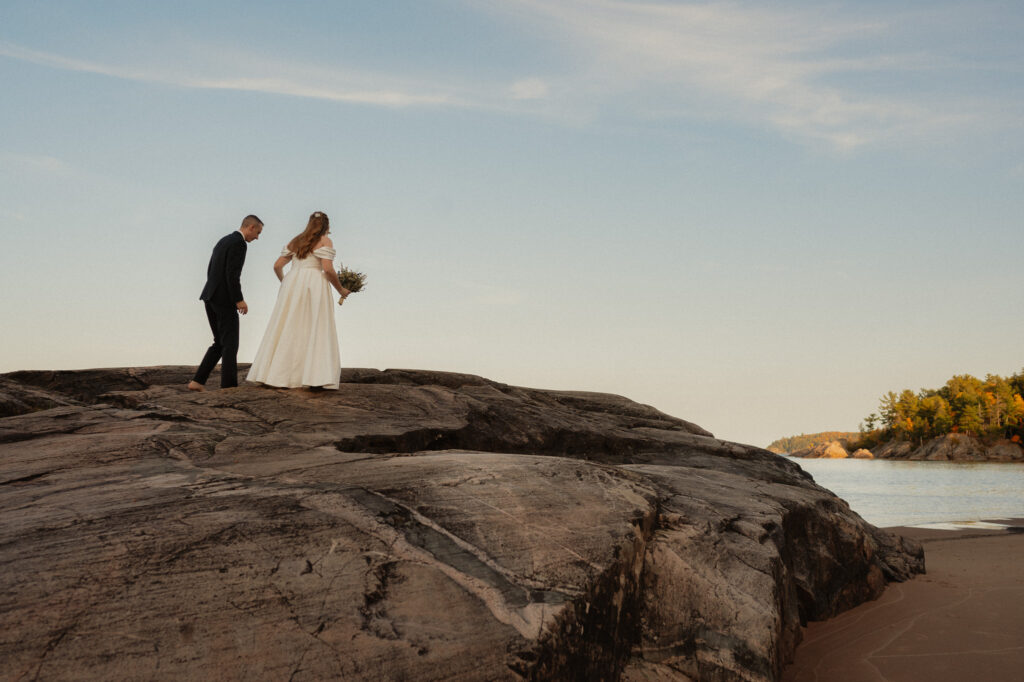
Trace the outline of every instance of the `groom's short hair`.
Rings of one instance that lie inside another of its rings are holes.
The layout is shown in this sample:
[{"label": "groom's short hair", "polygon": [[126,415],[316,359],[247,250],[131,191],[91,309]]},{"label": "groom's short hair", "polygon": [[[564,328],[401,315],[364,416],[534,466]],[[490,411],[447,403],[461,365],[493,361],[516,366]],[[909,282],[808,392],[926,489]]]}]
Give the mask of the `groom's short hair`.
[{"label": "groom's short hair", "polygon": [[245,217],[241,223],[241,227],[245,227],[249,225],[256,224],[263,225],[263,221],[254,215],[250,214]]}]

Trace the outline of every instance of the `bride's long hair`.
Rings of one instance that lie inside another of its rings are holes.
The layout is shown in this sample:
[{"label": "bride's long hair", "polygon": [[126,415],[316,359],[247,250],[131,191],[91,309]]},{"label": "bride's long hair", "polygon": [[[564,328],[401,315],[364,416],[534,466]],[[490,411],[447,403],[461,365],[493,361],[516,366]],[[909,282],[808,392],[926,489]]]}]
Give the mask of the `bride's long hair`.
[{"label": "bride's long hair", "polygon": [[310,216],[306,227],[303,232],[296,236],[288,243],[287,248],[295,254],[297,258],[302,259],[309,255],[316,247],[320,240],[329,230],[329,219],[325,213],[317,211]]}]

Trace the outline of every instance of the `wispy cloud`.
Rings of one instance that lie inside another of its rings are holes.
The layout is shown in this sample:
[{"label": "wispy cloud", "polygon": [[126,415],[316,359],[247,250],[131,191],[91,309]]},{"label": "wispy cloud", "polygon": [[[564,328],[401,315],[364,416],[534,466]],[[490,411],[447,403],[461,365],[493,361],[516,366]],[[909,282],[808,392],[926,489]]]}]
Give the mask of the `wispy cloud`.
[{"label": "wispy cloud", "polygon": [[530,100],[541,99],[547,96],[549,92],[549,85],[543,79],[537,78],[526,78],[514,82],[509,88],[509,93],[512,99],[517,100]]},{"label": "wispy cloud", "polygon": [[[590,97],[617,97],[641,115],[730,118],[775,129],[793,137],[823,141],[839,150],[850,150],[876,141],[955,128],[976,120],[977,108],[970,110],[959,97],[937,102],[906,92],[864,89],[842,84],[844,75],[902,74],[927,70],[938,74],[945,60],[930,54],[899,52],[892,19],[853,20],[829,13],[827,9],[795,11],[768,5],[731,2],[674,3],[615,0],[495,0],[484,3],[494,11],[533,25],[536,31],[559,35],[576,49],[581,66],[574,85],[588,89]],[[857,50],[856,45],[870,40],[875,47]]]},{"label": "wispy cloud", "polygon": [[[843,15],[841,5],[794,9],[742,0],[697,2],[606,0],[464,0],[468,10],[488,14],[508,29],[549,41],[553,51],[545,62],[524,60],[524,73],[516,78],[514,56],[493,67],[505,80],[478,69],[456,61],[425,75],[414,62],[382,74],[340,64],[296,62],[285,55],[259,58],[250,53],[218,46],[175,46],[176,65],[146,64],[146,56],[109,63],[40,51],[0,41],[0,56],[55,68],[187,88],[259,92],[345,103],[396,108],[467,108],[557,117],[575,122],[626,118],[639,126],[652,119],[724,121],[773,131],[789,138],[843,151],[913,139],[929,141],[970,129],[1020,127],[1006,111],[1021,112],[1021,101],[994,94],[987,100],[955,89],[947,75],[969,69],[952,55],[937,54],[941,40],[923,41],[927,48],[908,49],[902,40],[907,25],[949,24],[949,18],[927,22],[882,7],[871,17],[862,8]],[[913,82],[918,88],[897,85]]]},{"label": "wispy cloud", "polygon": [[45,154],[23,154],[8,152],[0,152],[0,166],[10,166],[21,172],[39,172],[51,175],[58,175],[62,176],[69,175],[73,169],[63,160]]},{"label": "wispy cloud", "polygon": [[[395,83],[396,79],[374,74],[357,74],[315,66],[267,62],[256,64],[251,56],[245,59],[247,67],[234,63],[243,61],[225,53],[212,55],[214,66],[206,66],[203,74],[196,70],[176,70],[158,67],[113,65],[34,50],[0,41],[0,56],[65,70],[97,74],[115,78],[200,89],[248,91],[360,104],[392,107],[460,105],[459,98],[446,91],[419,90]],[[388,83],[389,87],[371,87],[375,83]]]}]

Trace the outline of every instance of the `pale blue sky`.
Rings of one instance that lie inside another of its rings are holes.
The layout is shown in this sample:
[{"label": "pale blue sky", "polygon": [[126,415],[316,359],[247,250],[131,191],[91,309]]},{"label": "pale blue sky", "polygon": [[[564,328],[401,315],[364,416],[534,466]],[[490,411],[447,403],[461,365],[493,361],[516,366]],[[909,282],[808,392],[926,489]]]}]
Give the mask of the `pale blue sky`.
[{"label": "pale blue sky", "polygon": [[369,273],[369,288],[337,312],[344,366],[429,368],[474,373],[517,385],[615,392],[699,423],[721,437],[761,445],[786,434],[855,427],[887,390],[938,386],[956,372],[1010,374],[1024,367],[1024,276],[1018,263],[1024,210],[1024,5],[1018,2],[672,2],[497,0],[424,0],[393,2],[1,1],[0,6],[0,226],[3,236],[0,370],[197,363],[210,339],[199,297],[210,247],[251,211],[265,219],[264,236],[250,247],[242,284],[252,312],[243,319],[240,360],[251,361],[277,292],[271,262],[314,209],[330,214],[341,261]]}]

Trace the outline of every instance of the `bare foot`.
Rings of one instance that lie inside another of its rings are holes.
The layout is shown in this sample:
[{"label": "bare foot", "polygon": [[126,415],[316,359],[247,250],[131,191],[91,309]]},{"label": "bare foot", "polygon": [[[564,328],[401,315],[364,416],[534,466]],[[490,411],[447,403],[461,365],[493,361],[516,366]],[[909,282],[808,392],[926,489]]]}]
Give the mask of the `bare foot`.
[{"label": "bare foot", "polygon": [[187,388],[191,391],[201,392],[205,391],[205,387],[201,384],[193,380],[188,383]]}]

